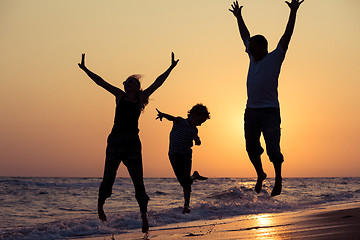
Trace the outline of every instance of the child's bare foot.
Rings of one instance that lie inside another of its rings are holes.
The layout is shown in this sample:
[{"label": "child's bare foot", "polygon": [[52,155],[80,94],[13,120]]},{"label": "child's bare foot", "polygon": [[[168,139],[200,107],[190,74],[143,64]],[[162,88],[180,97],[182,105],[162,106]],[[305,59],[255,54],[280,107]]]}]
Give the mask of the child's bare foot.
[{"label": "child's bare foot", "polygon": [[183,212],[183,214],[188,213],[190,213],[190,207],[186,205],[184,205]]},{"label": "child's bare foot", "polygon": [[107,219],[106,215],[103,209],[103,205],[98,205],[98,215],[100,220],[104,221],[108,220]]},{"label": "child's bare foot", "polygon": [[147,233],[149,229],[148,218],[147,220],[147,215],[146,213],[142,213],[141,218],[142,216],[142,231],[143,233]]},{"label": "child's bare foot", "polygon": [[194,171],[193,176],[192,174],[192,179],[195,180],[206,180],[209,178],[200,175],[197,171]]},{"label": "child's bare foot", "polygon": [[267,177],[266,173],[261,174],[263,175],[258,175],[258,178],[256,183],[255,188],[256,193],[260,193],[262,188],[262,184],[263,182]]},{"label": "child's bare foot", "polygon": [[275,182],[274,187],[271,193],[271,196],[276,196],[281,194],[282,188],[282,178],[275,178]]}]

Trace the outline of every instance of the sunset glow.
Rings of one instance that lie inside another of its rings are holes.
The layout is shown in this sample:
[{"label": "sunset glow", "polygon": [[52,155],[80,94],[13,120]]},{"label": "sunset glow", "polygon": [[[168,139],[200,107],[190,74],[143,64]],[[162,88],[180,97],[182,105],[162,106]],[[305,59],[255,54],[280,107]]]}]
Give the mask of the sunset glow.
[{"label": "sunset glow", "polygon": [[[193,147],[193,168],[210,177],[256,177],[246,152],[243,125],[243,117],[246,101],[246,78],[248,66],[248,58],[241,41],[234,16],[228,11],[232,1],[108,1],[21,1],[0,0],[0,77],[1,81],[0,122],[0,176],[102,176],[105,156],[106,140],[113,123],[115,103],[113,96],[93,83],[79,68],[77,64],[81,59],[81,53],[86,53],[87,67],[112,84],[122,88],[122,83],[130,74],[143,74],[142,87],[146,89],[170,64],[172,50],[180,61],[164,84],[150,98],[150,102],[140,118],[140,136],[142,141],[144,172],[144,177],[174,177],[167,155],[171,123],[157,121],[155,107],[172,115],[186,117],[188,110],[198,102],[207,106],[212,118],[199,127],[199,135],[203,145]],[[282,135],[281,146],[285,159],[283,177],[360,176],[360,126],[360,87],[358,62],[360,34],[360,2],[356,0],[335,1],[315,0],[305,0],[298,12],[294,33],[281,72],[279,82],[279,97],[282,119]],[[284,30],[290,12],[284,1],[238,1],[243,7],[244,19],[252,35],[260,33],[267,37],[270,51],[275,48]],[[264,153],[264,169],[270,178],[274,175],[272,166]],[[122,164],[118,176],[129,176]]]}]

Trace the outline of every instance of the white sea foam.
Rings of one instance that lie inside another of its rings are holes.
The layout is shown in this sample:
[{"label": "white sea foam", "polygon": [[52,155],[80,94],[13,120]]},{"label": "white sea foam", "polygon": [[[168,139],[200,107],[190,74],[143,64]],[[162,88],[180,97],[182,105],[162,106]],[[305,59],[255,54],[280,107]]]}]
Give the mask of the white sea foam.
[{"label": "white sea foam", "polygon": [[[96,207],[98,187],[101,179],[97,178],[8,178],[2,177],[0,181],[0,239],[59,239],[83,236],[100,236],[106,234],[117,234],[125,232],[131,229],[141,228],[139,209],[134,197],[134,190],[130,179],[122,178],[117,180],[114,186],[113,195],[105,204],[105,210],[108,215],[108,221],[104,223],[97,219]],[[274,179],[266,179],[261,194],[256,194],[253,189],[256,179],[230,178],[212,178],[194,183],[191,201],[191,214],[182,214],[183,199],[182,190],[175,178],[147,178],[145,183],[150,199],[148,211],[150,227],[161,226],[174,223],[211,219],[220,219],[234,216],[261,213],[270,213],[307,208],[315,208],[324,204],[334,204],[352,202],[360,202],[360,178],[285,178],[282,195],[275,197],[269,197]]]}]

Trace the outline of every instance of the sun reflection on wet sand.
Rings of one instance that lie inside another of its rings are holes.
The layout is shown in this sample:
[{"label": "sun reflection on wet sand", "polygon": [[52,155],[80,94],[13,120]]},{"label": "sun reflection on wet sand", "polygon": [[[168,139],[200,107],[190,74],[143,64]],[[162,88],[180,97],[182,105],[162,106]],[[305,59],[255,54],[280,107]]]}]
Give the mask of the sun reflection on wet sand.
[{"label": "sun reflection on wet sand", "polygon": [[262,240],[269,239],[280,239],[280,238],[276,236],[276,232],[274,227],[276,224],[275,222],[274,224],[274,219],[273,217],[272,219],[270,214],[263,214],[265,215],[260,215],[256,218],[255,222],[257,223],[257,227],[254,229],[256,232],[256,239]]}]

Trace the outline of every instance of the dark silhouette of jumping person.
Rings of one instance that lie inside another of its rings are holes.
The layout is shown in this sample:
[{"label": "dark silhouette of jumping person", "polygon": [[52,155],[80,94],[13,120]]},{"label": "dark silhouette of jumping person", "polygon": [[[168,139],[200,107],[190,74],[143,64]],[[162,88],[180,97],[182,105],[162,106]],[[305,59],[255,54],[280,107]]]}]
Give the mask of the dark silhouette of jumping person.
[{"label": "dark silhouette of jumping person", "polygon": [[268,46],[266,38],[261,35],[256,35],[251,37],[242,16],[242,10],[243,6],[239,6],[238,1],[234,2],[229,10],[233,13],[237,20],[238,26],[242,40],[246,48],[250,61],[247,78],[247,102],[244,119],[245,123],[244,127],[245,131],[246,149],[249,157],[257,173],[257,182],[255,186],[255,192],[260,193],[263,182],[267,176],[263,169],[261,159],[261,155],[264,151],[260,144],[260,137],[262,132],[265,141],[267,153],[271,162],[273,163],[275,171],[275,183],[270,196],[275,196],[280,194],[282,189],[282,164],[284,160],[280,148],[280,138],[281,132],[280,125],[281,121],[278,97],[278,79],[282,63],[284,59],[294,28],[297,11],[300,5],[304,1],[292,0],[291,2],[285,1],[290,9],[290,13],[287,25],[284,33],[274,51],[268,53]]},{"label": "dark silhouette of jumping person", "polygon": [[149,228],[147,217],[147,204],[150,199],[146,193],[143,178],[143,172],[141,146],[141,142],[139,136],[138,121],[141,113],[148,103],[149,96],[162,85],[177,64],[179,60],[175,60],[173,52],[171,58],[171,66],[162,74],[146,89],[142,90],[140,84],[139,75],[133,75],[128,77],[123,83],[125,91],[108,83],[99,76],[89,70],[85,65],[85,54],[82,54],[82,60],[78,65],[94,82],[115,96],[116,105],[114,122],[112,130],[107,139],[106,157],[103,178],[99,189],[98,204],[98,216],[103,221],[107,220],[103,207],[105,200],[111,196],[112,192],[112,187],[114,183],[119,165],[122,161],[127,168],[135,189],[135,197],[139,205],[142,219],[142,232],[146,233]]},{"label": "dark silhouette of jumping person", "polygon": [[183,213],[190,213],[190,203],[191,187],[194,180],[205,180],[208,178],[201,176],[196,170],[191,176],[192,158],[192,150],[193,142],[197,145],[202,145],[198,133],[197,126],[202,126],[200,125],[210,118],[210,114],[208,111],[207,107],[201,104],[197,104],[189,111],[186,119],[179,117],[175,117],[161,112],[157,109],[158,114],[156,119],[160,119],[161,122],[163,118],[173,122],[173,126],[170,135],[169,152],[168,152],[171,165],[178,180],[183,189],[184,197],[184,204]]}]

